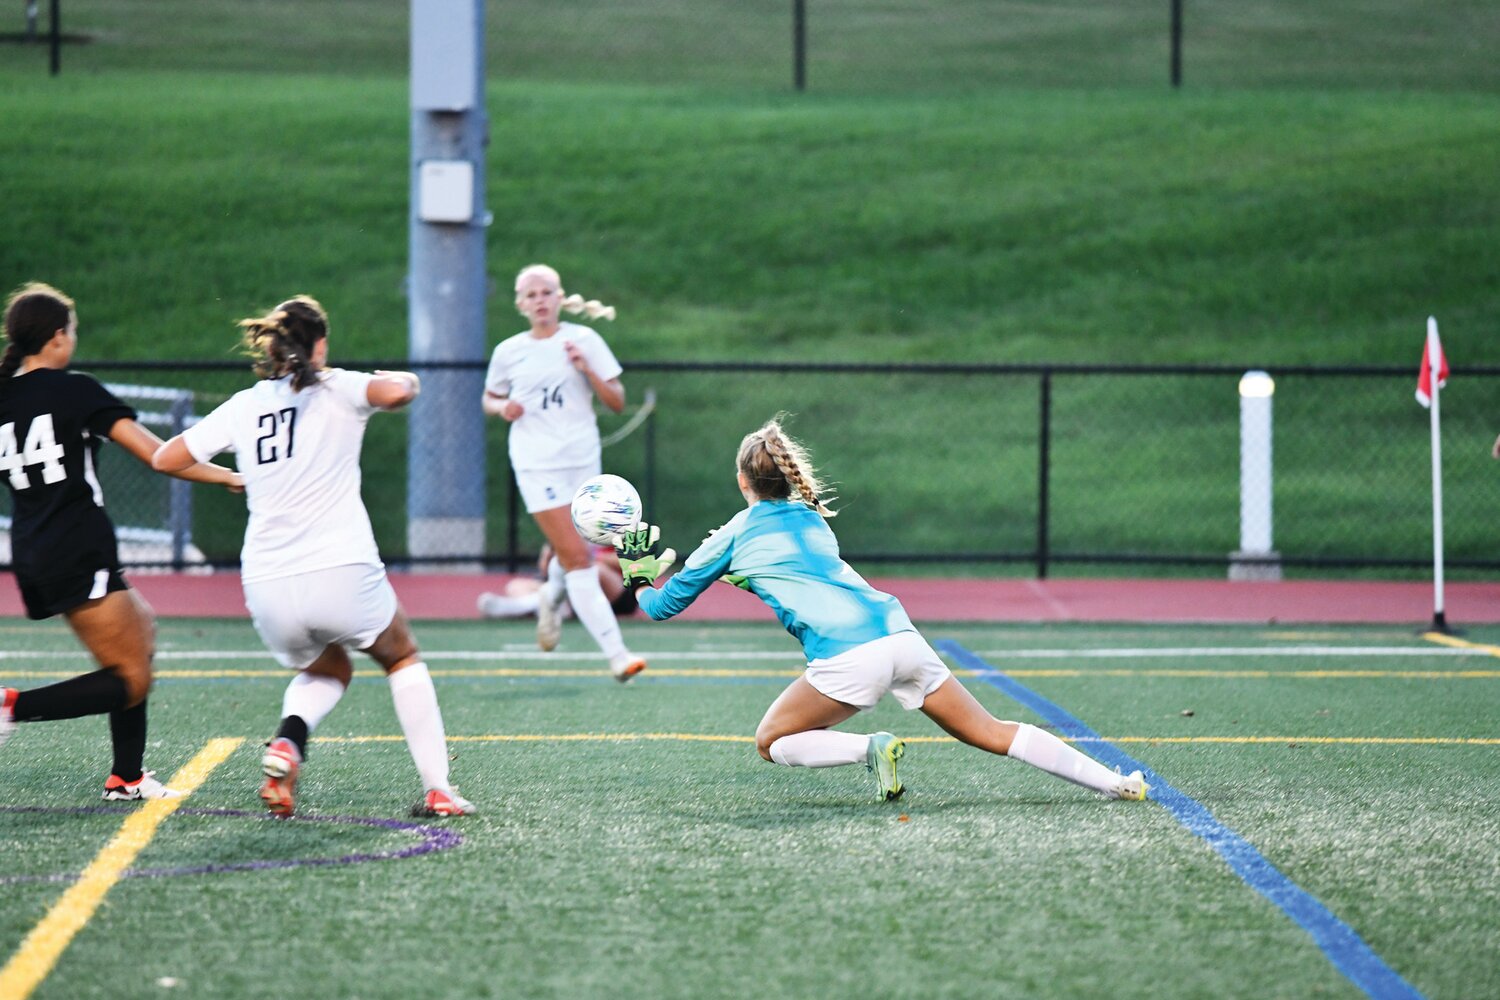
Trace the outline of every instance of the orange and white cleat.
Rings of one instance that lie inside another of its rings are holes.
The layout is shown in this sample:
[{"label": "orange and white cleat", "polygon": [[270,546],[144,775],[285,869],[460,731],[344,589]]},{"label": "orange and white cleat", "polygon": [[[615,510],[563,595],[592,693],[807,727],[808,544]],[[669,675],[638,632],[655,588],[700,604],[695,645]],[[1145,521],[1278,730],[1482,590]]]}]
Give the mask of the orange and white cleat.
[{"label": "orange and white cleat", "polygon": [[138,780],[127,782],[113,774],[107,779],[104,791],[101,797],[106,800],[119,801],[134,801],[154,799],[169,799],[181,797],[184,793],[166,786],[154,777],[155,771],[144,771]]},{"label": "orange and white cleat", "polygon": [[294,793],[302,757],[295,744],[287,738],[275,738],[268,746],[262,760],[263,773],[267,776],[259,793],[271,814],[281,818],[289,818],[294,812]]},{"label": "orange and white cleat", "polygon": [[411,815],[418,817],[447,817],[473,814],[477,811],[473,804],[459,795],[455,788],[433,789],[427,791],[423,800],[411,808]]},{"label": "orange and white cleat", "polygon": [[628,653],[624,653],[611,659],[609,666],[612,676],[621,683],[626,683],[647,668],[647,662],[645,658]]}]

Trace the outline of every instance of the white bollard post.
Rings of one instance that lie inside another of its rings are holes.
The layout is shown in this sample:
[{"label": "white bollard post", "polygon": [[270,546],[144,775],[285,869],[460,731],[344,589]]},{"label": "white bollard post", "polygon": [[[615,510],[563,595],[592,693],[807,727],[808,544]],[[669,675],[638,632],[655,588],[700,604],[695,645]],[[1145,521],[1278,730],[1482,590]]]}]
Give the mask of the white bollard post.
[{"label": "white bollard post", "polygon": [[1274,379],[1265,371],[1248,371],[1239,382],[1240,410],[1240,549],[1230,554],[1229,576],[1230,580],[1280,580],[1282,576],[1279,555],[1273,550],[1272,485],[1272,401],[1275,389]]}]

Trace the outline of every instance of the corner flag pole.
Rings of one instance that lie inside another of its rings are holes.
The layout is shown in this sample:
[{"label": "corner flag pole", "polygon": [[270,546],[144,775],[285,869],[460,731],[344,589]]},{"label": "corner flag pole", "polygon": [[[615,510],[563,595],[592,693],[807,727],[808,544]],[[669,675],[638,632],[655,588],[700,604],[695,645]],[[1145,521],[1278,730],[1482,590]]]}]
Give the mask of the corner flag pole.
[{"label": "corner flag pole", "polygon": [[1443,356],[1435,317],[1428,317],[1426,348],[1429,369],[1432,374],[1430,392],[1430,420],[1433,515],[1434,610],[1432,631],[1447,632],[1444,601],[1443,522],[1440,422],[1440,374],[1443,364]]}]

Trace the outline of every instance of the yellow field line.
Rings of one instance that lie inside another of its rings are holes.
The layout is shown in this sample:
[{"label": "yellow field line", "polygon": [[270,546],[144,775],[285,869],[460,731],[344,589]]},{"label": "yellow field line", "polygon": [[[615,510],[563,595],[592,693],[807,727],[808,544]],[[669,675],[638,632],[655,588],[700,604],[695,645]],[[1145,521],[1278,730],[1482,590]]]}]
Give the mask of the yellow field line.
[{"label": "yellow field line", "polygon": [[1474,643],[1452,636],[1437,632],[1426,632],[1422,637],[1427,640],[1436,644],[1452,648],[1469,649],[1485,652],[1492,656],[1500,657],[1500,648],[1494,645]]},{"label": "yellow field line", "polygon": [[[1067,741],[1078,742],[1205,744],[1275,744],[1290,743],[1315,745],[1455,745],[1500,746],[1500,738],[1420,737],[1238,736],[1111,736]],[[485,734],[447,737],[449,742],[500,743],[681,741],[688,742],[753,743],[753,736],[740,735],[653,732],[638,733],[498,734]],[[404,738],[399,735],[313,737],[313,742],[345,744],[362,743],[401,742]],[[945,736],[904,737],[907,743],[955,743],[954,738]]]},{"label": "yellow field line", "polygon": [[186,793],[181,798],[150,800],[126,818],[125,822],[77,880],[26,937],[0,973],[0,996],[10,1000],[24,1000],[47,977],[74,936],[86,925],[110,888],[116,883],[150,841],[161,822],[183,804],[189,794],[244,741],[240,738],[211,739],[203,749],[170,779],[169,785]]},{"label": "yellow field line", "polygon": [[[1038,668],[1004,670],[1008,676],[1035,678],[1133,678],[1240,679],[1386,679],[1467,680],[1500,678],[1500,670],[1407,671],[1387,670],[1247,670]],[[603,670],[515,668],[430,669],[433,677],[470,678],[564,678],[597,679],[606,676]],[[761,678],[800,677],[802,669],[666,668],[649,670],[645,677]],[[156,679],[286,679],[292,674],[283,669],[222,669],[180,670],[156,670]],[[0,678],[39,679],[75,676],[76,670],[18,670],[0,669]],[[960,669],[953,672],[960,677],[972,677],[991,672]],[[358,670],[355,675],[379,677],[379,671]],[[1500,647],[1474,646],[1482,650],[1491,650],[1500,657]]]}]

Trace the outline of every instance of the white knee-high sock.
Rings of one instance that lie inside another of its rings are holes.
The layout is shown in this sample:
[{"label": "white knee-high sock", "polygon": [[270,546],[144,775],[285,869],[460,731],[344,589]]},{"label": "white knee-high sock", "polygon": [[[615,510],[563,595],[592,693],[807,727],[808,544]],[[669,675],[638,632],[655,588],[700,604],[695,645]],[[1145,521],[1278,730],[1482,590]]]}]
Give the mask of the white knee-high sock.
[{"label": "white knee-high sock", "polygon": [[812,730],[780,737],[771,744],[769,752],[773,762],[789,766],[828,767],[865,762],[870,736],[862,734],[854,734],[831,730]]},{"label": "white knee-high sock", "polygon": [[449,791],[449,764],[444,727],[435,690],[426,664],[418,662],[390,674],[388,679],[397,715],[411,754],[426,790],[439,789]]},{"label": "white knee-high sock", "polygon": [[570,571],[565,574],[567,596],[575,615],[584,625],[606,656],[612,659],[627,652],[616,618],[601,587],[596,569],[591,565],[586,568]]},{"label": "white knee-high sock", "polygon": [[540,591],[543,599],[549,601],[554,607],[562,600],[566,589],[565,579],[566,573],[559,559],[554,556],[548,564],[547,575]]},{"label": "white knee-high sock", "polygon": [[1020,724],[1009,749],[1008,756],[1024,762],[1070,782],[1112,796],[1119,790],[1120,776],[1050,733],[1029,724]]},{"label": "white knee-high sock", "polygon": [[290,682],[285,692],[283,701],[282,718],[297,716],[304,721],[310,734],[318,726],[340,700],[346,689],[343,683],[333,677],[300,673]]}]

